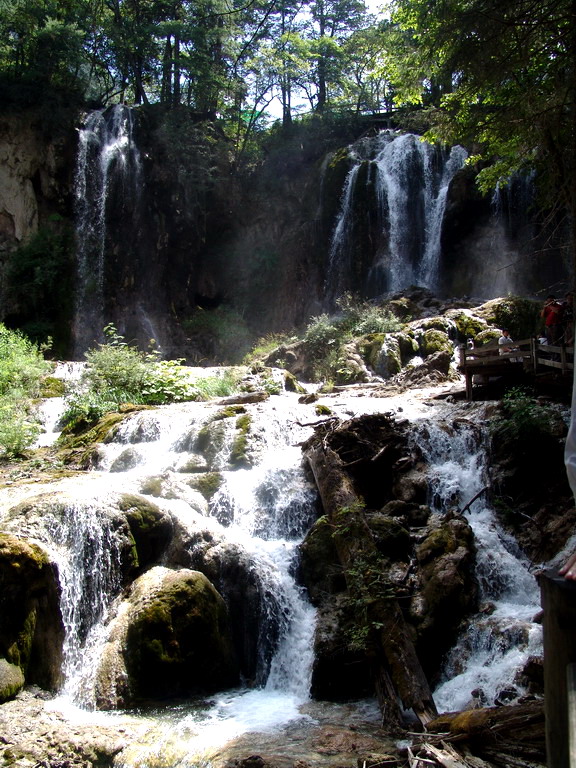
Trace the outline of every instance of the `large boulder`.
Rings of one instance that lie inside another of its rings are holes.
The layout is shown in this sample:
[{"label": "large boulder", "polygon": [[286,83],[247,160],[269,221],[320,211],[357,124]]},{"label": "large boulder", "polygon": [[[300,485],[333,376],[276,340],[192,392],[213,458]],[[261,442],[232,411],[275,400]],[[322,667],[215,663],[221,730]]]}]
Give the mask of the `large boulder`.
[{"label": "large boulder", "polygon": [[[14,666],[21,670],[28,683],[35,683],[49,689],[54,689],[59,685],[64,631],[59,605],[59,590],[56,570],[48,555],[39,545],[6,533],[0,533],[0,656],[5,658],[10,670]],[[16,684],[12,669],[8,688],[13,689]]]},{"label": "large boulder", "polygon": [[239,672],[233,648],[226,606],[221,596],[202,573],[187,569],[173,570],[158,566],[149,570],[134,582],[127,600],[122,603],[110,627],[109,640],[97,676],[97,705],[104,709],[125,706],[144,700],[152,700],[211,693],[238,684]]},{"label": "large boulder", "polygon": [[12,698],[23,688],[25,680],[24,675],[20,667],[9,663],[4,659],[0,659],[0,704]]}]

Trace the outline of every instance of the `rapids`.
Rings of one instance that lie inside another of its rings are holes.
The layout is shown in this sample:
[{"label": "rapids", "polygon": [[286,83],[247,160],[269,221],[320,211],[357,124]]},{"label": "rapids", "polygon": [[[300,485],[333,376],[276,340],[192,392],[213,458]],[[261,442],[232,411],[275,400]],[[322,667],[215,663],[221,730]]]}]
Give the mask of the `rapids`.
[{"label": "rapids", "polygon": [[[329,705],[309,700],[315,611],[293,577],[297,546],[318,513],[316,491],[303,470],[300,447],[319,419],[314,405],[299,404],[297,394],[284,392],[265,401],[244,406],[251,417],[250,466],[233,469],[225,460],[234,436],[229,428],[223,431],[219,451],[212,459],[225,480],[209,506],[203,505],[178,472],[190,460],[196,436],[222,406],[213,402],[177,404],[129,414],[111,442],[100,447],[96,467],[87,477],[67,478],[59,482],[74,501],[58,526],[47,524],[37,536],[48,546],[59,567],[66,632],[63,688],[51,705],[72,722],[109,722],[122,718],[130,732],[137,734],[115,760],[118,766],[183,766],[206,761],[237,745],[275,744],[304,743],[314,725],[352,720],[350,705]],[[261,648],[255,688],[249,686],[155,711],[104,714],[94,711],[93,675],[95,666],[108,639],[106,621],[118,597],[115,545],[111,531],[100,526],[91,501],[117,491],[143,493],[147,480],[161,476],[169,490],[152,500],[175,515],[191,531],[200,525],[243,549],[272,598],[260,631]],[[494,514],[480,495],[466,512],[474,531],[478,549],[478,575],[483,601],[492,607],[473,620],[446,662],[443,679],[434,694],[439,711],[464,707],[476,699],[489,704],[515,684],[518,696],[517,672],[529,655],[540,651],[540,629],[530,621],[538,608],[536,582],[514,544],[498,527]],[[480,404],[431,399],[431,395],[450,391],[449,385],[386,398],[369,397],[362,388],[320,397],[320,401],[342,420],[366,413],[388,412],[415,425],[414,436],[429,463],[430,504],[436,512],[467,505],[485,485],[486,459],[482,436],[483,408]],[[368,725],[378,723],[375,702],[363,702],[351,708]],[[18,486],[3,493],[0,516],[31,490]],[[35,494],[45,489],[42,482],[33,488]],[[44,486],[54,491],[58,482]]]}]

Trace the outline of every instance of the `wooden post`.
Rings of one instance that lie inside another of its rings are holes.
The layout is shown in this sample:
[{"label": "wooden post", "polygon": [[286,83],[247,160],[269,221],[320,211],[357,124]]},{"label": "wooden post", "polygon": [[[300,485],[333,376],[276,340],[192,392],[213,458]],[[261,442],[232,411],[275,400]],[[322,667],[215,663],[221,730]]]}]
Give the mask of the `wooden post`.
[{"label": "wooden post", "polygon": [[567,668],[566,674],[567,688],[567,700],[568,734],[569,762],[570,768],[576,768],[576,663],[570,663]]},{"label": "wooden post", "polygon": [[[576,763],[571,760],[571,739],[576,739],[576,735],[570,731],[576,726],[569,719],[569,709],[567,675],[568,666],[576,663],[576,582],[559,577],[555,570],[547,570],[540,574],[539,579],[542,605],[544,613],[543,625],[544,631],[544,676],[547,764],[548,768],[576,768]],[[572,693],[571,698],[576,700],[576,693]]]},{"label": "wooden post", "polygon": [[535,376],[537,372],[538,362],[538,344],[536,339],[532,337],[531,342],[531,350],[533,370]]}]

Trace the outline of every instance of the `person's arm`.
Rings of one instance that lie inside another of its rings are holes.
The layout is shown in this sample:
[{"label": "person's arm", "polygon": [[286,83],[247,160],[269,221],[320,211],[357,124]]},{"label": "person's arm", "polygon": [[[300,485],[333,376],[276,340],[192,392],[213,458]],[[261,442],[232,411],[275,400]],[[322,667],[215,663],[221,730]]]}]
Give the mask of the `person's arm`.
[{"label": "person's arm", "polygon": [[559,575],[563,576],[567,579],[576,580],[576,553],[572,554],[566,562],[559,570]]}]

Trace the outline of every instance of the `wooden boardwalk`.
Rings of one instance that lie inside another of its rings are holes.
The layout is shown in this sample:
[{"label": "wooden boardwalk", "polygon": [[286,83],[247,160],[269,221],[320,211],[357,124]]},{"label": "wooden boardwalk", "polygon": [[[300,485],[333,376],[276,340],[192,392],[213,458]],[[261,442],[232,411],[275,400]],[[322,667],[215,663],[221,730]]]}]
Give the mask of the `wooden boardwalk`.
[{"label": "wooden boardwalk", "polygon": [[502,352],[503,348],[496,341],[477,348],[468,349],[464,344],[460,348],[460,356],[459,371],[465,375],[466,385],[466,396],[468,400],[473,400],[473,391],[474,375],[487,380],[491,377],[504,377],[509,378],[523,374],[536,376],[542,372],[555,370],[559,373],[572,376],[574,367],[574,346],[556,346],[541,344],[534,338],[513,342],[509,352]]}]

